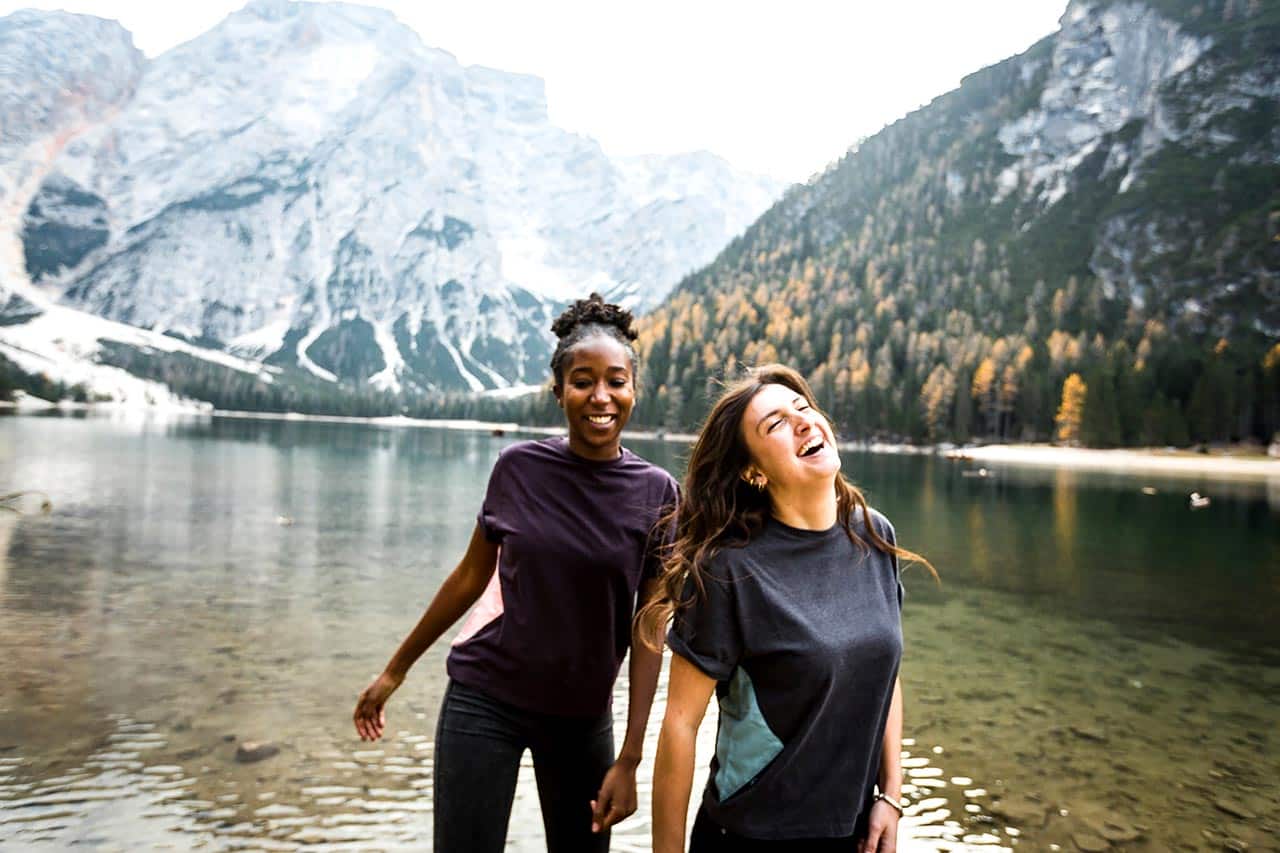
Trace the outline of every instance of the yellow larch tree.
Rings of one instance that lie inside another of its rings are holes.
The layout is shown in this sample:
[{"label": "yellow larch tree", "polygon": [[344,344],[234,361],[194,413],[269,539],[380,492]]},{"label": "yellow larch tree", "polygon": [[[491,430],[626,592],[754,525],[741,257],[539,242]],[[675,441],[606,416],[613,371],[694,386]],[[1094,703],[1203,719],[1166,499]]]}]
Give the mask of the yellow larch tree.
[{"label": "yellow larch tree", "polygon": [[1080,430],[1087,393],[1087,385],[1078,373],[1071,373],[1064,382],[1061,403],[1055,419],[1058,441],[1070,444],[1078,444],[1080,439]]}]

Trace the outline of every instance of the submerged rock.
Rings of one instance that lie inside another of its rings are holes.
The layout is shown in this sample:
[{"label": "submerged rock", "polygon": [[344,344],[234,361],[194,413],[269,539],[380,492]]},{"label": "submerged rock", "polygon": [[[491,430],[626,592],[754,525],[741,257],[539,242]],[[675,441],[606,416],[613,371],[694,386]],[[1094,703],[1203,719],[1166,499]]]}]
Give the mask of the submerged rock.
[{"label": "submerged rock", "polygon": [[1235,817],[1247,820],[1251,820],[1256,819],[1257,815],[1248,808],[1238,801],[1223,797],[1218,797],[1214,799],[1213,804],[1220,810]]},{"label": "submerged rock", "polygon": [[1097,727],[1077,726],[1073,725],[1068,728],[1073,734],[1082,739],[1095,742],[1105,743],[1108,739],[1104,731]]},{"label": "submerged rock", "polygon": [[1048,812],[1047,804],[1028,796],[1014,796],[1002,798],[990,804],[989,809],[993,814],[1008,821],[1020,828],[1044,828]]},{"label": "submerged rock", "polygon": [[1135,841],[1141,838],[1144,833],[1138,828],[1132,825],[1109,821],[1104,824],[1099,833],[1106,840],[1113,843],[1125,843]]},{"label": "submerged rock", "polygon": [[236,761],[242,763],[250,763],[260,761],[277,755],[281,750],[278,746],[269,742],[258,742],[246,741],[238,745],[235,756]]},{"label": "submerged rock", "polygon": [[1077,849],[1083,853],[1102,853],[1110,849],[1110,842],[1098,836],[1088,833],[1077,833],[1071,837]]}]

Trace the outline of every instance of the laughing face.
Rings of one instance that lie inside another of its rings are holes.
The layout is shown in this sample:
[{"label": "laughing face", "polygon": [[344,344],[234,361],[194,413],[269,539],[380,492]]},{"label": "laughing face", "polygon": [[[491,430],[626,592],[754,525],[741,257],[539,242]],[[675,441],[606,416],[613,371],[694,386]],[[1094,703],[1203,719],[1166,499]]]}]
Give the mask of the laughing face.
[{"label": "laughing face", "polygon": [[616,459],[620,452],[620,435],[631,413],[635,399],[633,365],[626,349],[616,340],[606,335],[596,335],[580,341],[566,356],[563,372],[563,382],[554,389],[558,401],[566,416],[570,449],[579,456],[594,460]]},{"label": "laughing face", "polygon": [[830,424],[805,396],[782,384],[767,384],[754,396],[744,413],[741,428],[752,462],[742,474],[748,482],[784,492],[799,488],[831,482],[840,468],[840,460]]}]

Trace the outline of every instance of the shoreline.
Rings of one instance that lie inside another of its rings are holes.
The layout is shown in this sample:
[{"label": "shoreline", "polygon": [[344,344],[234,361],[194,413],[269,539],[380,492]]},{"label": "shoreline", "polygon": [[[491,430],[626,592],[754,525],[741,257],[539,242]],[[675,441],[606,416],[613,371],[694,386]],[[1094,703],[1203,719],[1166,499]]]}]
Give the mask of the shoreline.
[{"label": "shoreline", "polygon": [[[951,461],[1031,467],[1097,471],[1134,475],[1207,476],[1222,479],[1264,481],[1280,477],[1280,459],[1253,456],[1242,458],[1220,453],[1199,454],[1163,448],[1092,449],[1038,444],[1001,444],[963,446],[841,441],[838,448],[849,451],[901,455],[936,455]],[[418,419],[399,415],[370,417],[172,407],[139,407],[94,403],[61,403],[38,405],[34,399],[24,404],[0,403],[0,409],[20,414],[36,414],[52,410],[157,415],[161,417],[205,417],[325,423],[361,424],[393,428],[422,428],[482,432],[492,434],[565,435],[564,426],[542,426],[464,419]],[[692,444],[697,435],[649,428],[623,431],[623,439]]]},{"label": "shoreline", "polygon": [[[564,426],[545,426],[520,424],[515,422],[497,422],[468,419],[422,419],[396,415],[392,416],[370,417],[222,410],[215,410],[206,413],[213,417],[252,419],[363,424],[388,427],[450,429],[448,430],[487,432],[491,434],[519,433],[550,436],[567,434]],[[661,441],[691,444],[697,436],[689,433],[672,433],[659,430],[643,429],[631,430],[623,430],[623,437],[627,439]]]},{"label": "shoreline", "polygon": [[[1259,457],[1239,458],[1218,454],[1194,454],[1157,448],[1096,449],[1064,447],[1042,444],[1010,444],[952,447],[880,442],[860,442],[843,441],[838,443],[840,450],[895,455],[935,455],[954,461],[973,461],[1032,467],[1051,467],[1130,474],[1160,474],[1176,476],[1209,476],[1227,479],[1263,480],[1280,477],[1280,460]],[[212,416],[225,417],[369,424],[388,427],[433,428],[506,434],[565,435],[566,428],[473,420],[416,419],[403,416],[365,417],[332,416],[214,410]],[[623,430],[624,439],[690,444],[696,440],[696,434],[649,429]]]},{"label": "shoreline", "polygon": [[1129,474],[1180,476],[1212,476],[1216,478],[1262,480],[1280,477],[1280,459],[1257,457],[1240,458],[1221,454],[1191,454],[1181,451],[1152,448],[1101,449],[1062,447],[1042,444],[1013,445],[995,445],[958,447],[941,452],[945,458],[957,461],[970,461],[1033,467],[1050,467]]}]

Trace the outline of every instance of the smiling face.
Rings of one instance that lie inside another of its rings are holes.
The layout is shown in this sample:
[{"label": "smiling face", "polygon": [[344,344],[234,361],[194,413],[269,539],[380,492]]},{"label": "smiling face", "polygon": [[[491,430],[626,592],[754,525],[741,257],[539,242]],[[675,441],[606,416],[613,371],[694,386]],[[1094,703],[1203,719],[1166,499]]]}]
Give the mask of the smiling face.
[{"label": "smiling face", "polygon": [[605,460],[616,458],[620,452],[620,434],[630,416],[635,400],[633,365],[627,351],[618,341],[601,333],[584,339],[567,352],[564,362],[562,383],[554,388],[558,403],[566,414],[570,450],[586,459]]},{"label": "smiling face", "polygon": [[764,483],[771,491],[780,492],[832,482],[841,465],[831,427],[826,418],[812,406],[805,396],[782,384],[767,384],[752,399],[742,416],[741,429],[751,460],[743,474],[744,479],[754,484]]}]

